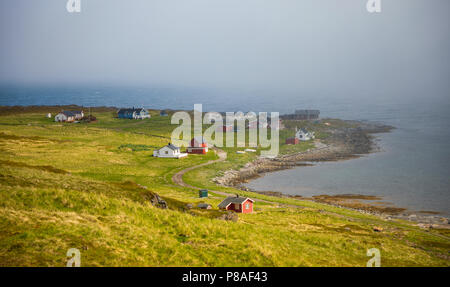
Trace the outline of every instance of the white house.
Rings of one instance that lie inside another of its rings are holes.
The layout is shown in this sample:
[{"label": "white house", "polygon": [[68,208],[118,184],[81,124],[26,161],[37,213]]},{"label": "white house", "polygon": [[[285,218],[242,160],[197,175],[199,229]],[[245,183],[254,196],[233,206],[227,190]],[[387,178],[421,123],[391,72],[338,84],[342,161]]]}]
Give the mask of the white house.
[{"label": "white house", "polygon": [[189,154],[185,153],[181,153],[180,148],[174,145],[169,143],[169,144],[157,150],[154,150],[153,155],[154,157],[167,158],[182,158],[187,156]]},{"label": "white house", "polygon": [[84,115],[83,111],[63,111],[61,112],[55,116],[55,122],[72,122],[74,121],[83,119]]},{"label": "white house", "polygon": [[301,130],[297,130],[296,133],[295,137],[299,140],[302,141],[308,141],[315,138],[314,134],[313,132],[309,132],[305,129],[299,129]]}]

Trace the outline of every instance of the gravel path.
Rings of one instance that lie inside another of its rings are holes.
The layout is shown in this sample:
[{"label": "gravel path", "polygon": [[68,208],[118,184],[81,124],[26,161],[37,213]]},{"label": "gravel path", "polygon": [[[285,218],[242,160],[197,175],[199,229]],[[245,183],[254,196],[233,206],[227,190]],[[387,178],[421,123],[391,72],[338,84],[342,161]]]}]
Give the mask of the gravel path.
[{"label": "gravel path", "polygon": [[[219,159],[211,161],[201,164],[184,169],[175,174],[172,178],[173,182],[178,185],[184,187],[194,189],[201,189],[201,188],[193,186],[184,182],[183,177],[184,174],[193,170],[219,162],[225,161],[227,157],[227,153],[225,151],[215,148],[214,149],[214,150],[219,157]],[[227,193],[227,192],[212,190],[208,190],[211,192],[224,196],[235,196],[235,194]],[[262,202],[274,204],[278,204],[278,203],[270,201],[268,201],[260,199],[253,199],[252,197],[252,200],[260,202]],[[300,208],[299,206],[291,206],[294,207]]]}]

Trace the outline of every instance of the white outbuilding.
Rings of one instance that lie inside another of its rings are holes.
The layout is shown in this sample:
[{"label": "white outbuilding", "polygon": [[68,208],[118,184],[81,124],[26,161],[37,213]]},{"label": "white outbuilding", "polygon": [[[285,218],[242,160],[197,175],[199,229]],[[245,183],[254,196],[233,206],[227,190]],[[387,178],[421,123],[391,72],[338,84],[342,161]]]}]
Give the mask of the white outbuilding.
[{"label": "white outbuilding", "polygon": [[185,153],[181,153],[180,148],[170,143],[169,144],[157,150],[154,150],[153,155],[154,157],[167,158],[182,158],[187,156],[189,154]]},{"label": "white outbuilding", "polygon": [[313,132],[309,132],[305,129],[299,129],[301,130],[297,130],[296,133],[295,137],[299,140],[302,141],[308,141],[315,138],[315,136]]}]

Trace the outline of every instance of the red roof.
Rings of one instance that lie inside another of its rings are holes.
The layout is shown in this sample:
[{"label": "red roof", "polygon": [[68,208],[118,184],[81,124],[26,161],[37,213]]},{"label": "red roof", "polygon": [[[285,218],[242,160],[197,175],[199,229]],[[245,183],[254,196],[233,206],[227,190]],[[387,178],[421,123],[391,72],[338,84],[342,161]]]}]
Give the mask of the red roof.
[{"label": "red roof", "polygon": [[196,137],[192,139],[190,143],[190,147],[208,147],[208,143],[207,142],[203,137]]}]

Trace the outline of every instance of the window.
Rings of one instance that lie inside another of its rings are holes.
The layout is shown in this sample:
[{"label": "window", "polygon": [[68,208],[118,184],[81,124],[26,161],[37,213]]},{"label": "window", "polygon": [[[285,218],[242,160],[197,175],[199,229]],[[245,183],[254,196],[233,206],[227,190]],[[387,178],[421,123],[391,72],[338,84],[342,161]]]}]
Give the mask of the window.
[{"label": "window", "polygon": [[168,153],[168,151],[165,151],[166,156]]},{"label": "window", "polygon": [[250,207],[249,203],[246,203],[245,205],[245,209],[247,209],[247,211]]}]

